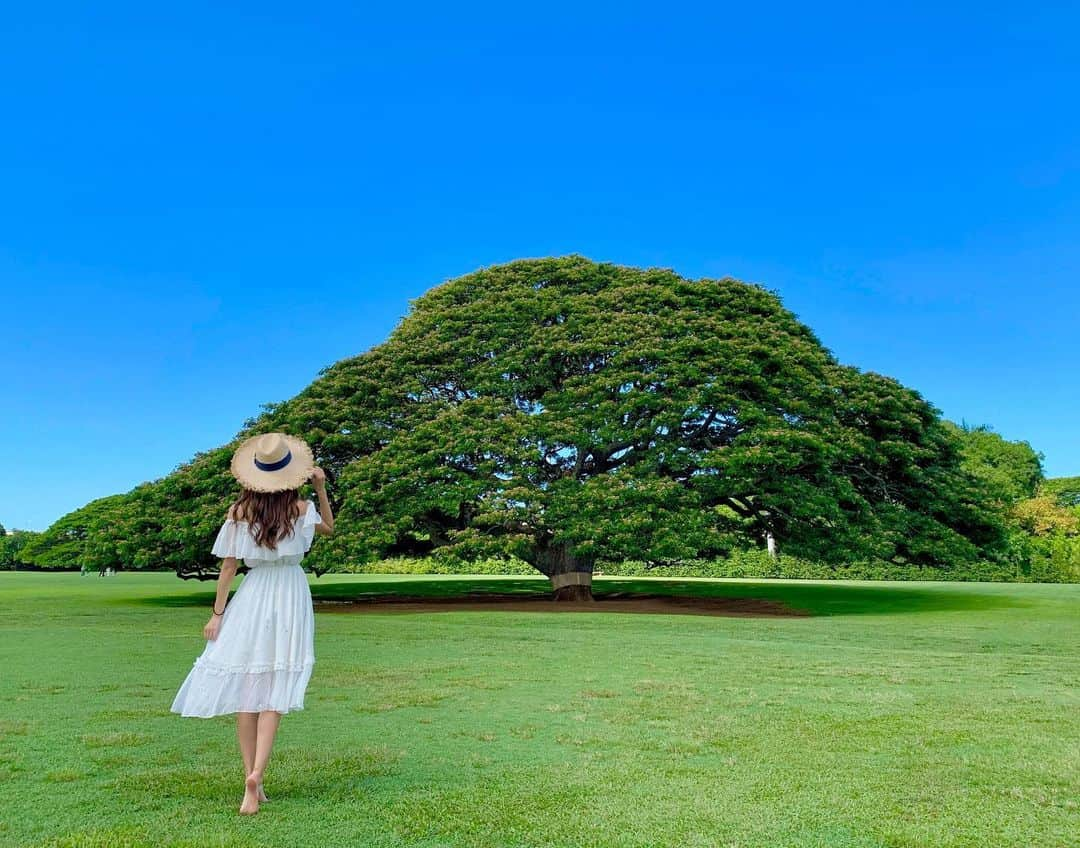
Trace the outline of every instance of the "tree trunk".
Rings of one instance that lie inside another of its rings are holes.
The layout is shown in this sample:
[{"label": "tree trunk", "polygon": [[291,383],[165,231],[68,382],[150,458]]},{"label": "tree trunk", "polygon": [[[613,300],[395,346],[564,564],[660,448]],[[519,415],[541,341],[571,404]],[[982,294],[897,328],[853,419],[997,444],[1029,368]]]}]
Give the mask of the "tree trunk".
[{"label": "tree trunk", "polygon": [[569,601],[590,602],[594,600],[592,593],[592,579],[593,565],[574,556],[566,545],[557,545],[538,550],[536,567],[550,579],[555,601]]}]

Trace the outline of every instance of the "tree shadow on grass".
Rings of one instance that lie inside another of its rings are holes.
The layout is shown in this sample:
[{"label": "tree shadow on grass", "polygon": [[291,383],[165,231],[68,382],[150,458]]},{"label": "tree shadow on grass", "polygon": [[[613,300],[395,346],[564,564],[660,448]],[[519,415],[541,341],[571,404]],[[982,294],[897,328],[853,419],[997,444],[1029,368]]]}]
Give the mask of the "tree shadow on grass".
[{"label": "tree shadow on grass", "polygon": [[[421,578],[403,580],[397,575],[391,575],[384,581],[377,576],[358,582],[316,582],[310,585],[314,602],[327,601],[360,601],[429,599],[433,601],[473,596],[478,597],[508,595],[523,598],[537,597],[550,598],[547,580],[525,578],[519,579],[490,579],[485,577],[425,580]],[[204,606],[214,600],[215,594],[213,582],[206,582],[207,591],[123,599],[126,603],[147,604],[165,607],[187,607]]]},{"label": "tree shadow on grass", "polygon": [[630,593],[645,592],[700,597],[753,598],[777,603],[813,616],[906,614],[934,611],[972,611],[1026,606],[1027,602],[1013,594],[981,588],[974,584],[943,583],[932,585],[908,585],[884,582],[877,584],[836,582],[818,583],[785,582],[667,581],[638,581],[629,578],[603,580],[605,591]]},{"label": "tree shadow on grass", "polygon": [[[932,611],[971,611],[1027,606],[1026,602],[1014,593],[972,584],[948,583],[910,586],[894,583],[868,584],[752,581],[748,582],[660,580],[637,580],[633,578],[602,578],[594,584],[597,612],[604,612],[603,601],[616,601],[611,610],[632,599],[671,600],[687,605],[692,602],[749,601],[785,608],[792,614],[819,616],[908,614]],[[429,580],[373,577],[360,581],[314,583],[311,587],[314,604],[321,609],[350,607],[371,609],[382,604],[389,610],[407,605],[410,612],[422,611],[426,603],[434,613],[460,603],[459,609],[498,609],[498,602],[506,602],[509,609],[521,610],[524,601],[537,612],[562,610],[563,606],[552,601],[547,582],[536,578],[503,578],[469,577]],[[130,599],[133,603],[169,607],[208,607],[216,597],[209,584],[206,592],[161,595]]]}]

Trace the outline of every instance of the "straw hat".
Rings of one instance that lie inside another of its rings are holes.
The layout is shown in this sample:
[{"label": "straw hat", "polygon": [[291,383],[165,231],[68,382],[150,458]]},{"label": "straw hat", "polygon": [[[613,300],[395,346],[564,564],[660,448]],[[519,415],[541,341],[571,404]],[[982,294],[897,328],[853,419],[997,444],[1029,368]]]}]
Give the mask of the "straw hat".
[{"label": "straw hat", "polygon": [[314,461],[311,449],[304,440],[282,433],[268,433],[251,437],[239,446],[232,457],[231,472],[244,488],[261,492],[272,492],[296,489],[311,477],[314,467]]}]

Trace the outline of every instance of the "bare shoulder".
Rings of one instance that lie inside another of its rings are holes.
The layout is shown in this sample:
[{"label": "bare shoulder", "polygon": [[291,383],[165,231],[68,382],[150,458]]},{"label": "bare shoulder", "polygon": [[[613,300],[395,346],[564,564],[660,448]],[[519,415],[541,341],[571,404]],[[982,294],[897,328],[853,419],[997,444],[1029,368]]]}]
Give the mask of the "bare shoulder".
[{"label": "bare shoulder", "polygon": [[308,507],[309,502],[302,498],[296,501],[296,508],[298,517],[302,517],[306,514]]}]

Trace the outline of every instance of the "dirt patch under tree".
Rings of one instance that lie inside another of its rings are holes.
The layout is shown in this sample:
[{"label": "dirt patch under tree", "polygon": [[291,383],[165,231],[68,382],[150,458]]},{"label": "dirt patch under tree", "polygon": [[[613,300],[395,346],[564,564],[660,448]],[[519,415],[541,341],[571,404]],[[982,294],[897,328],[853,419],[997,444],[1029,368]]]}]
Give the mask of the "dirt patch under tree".
[{"label": "dirt patch under tree", "polygon": [[401,613],[467,611],[562,612],[671,614],[756,617],[799,616],[808,614],[778,602],[760,599],[724,597],[710,598],[675,597],[660,595],[632,595],[610,594],[598,596],[594,602],[554,601],[551,597],[485,593],[454,598],[383,596],[376,596],[344,600],[315,600],[314,605],[317,612],[394,612]]}]

